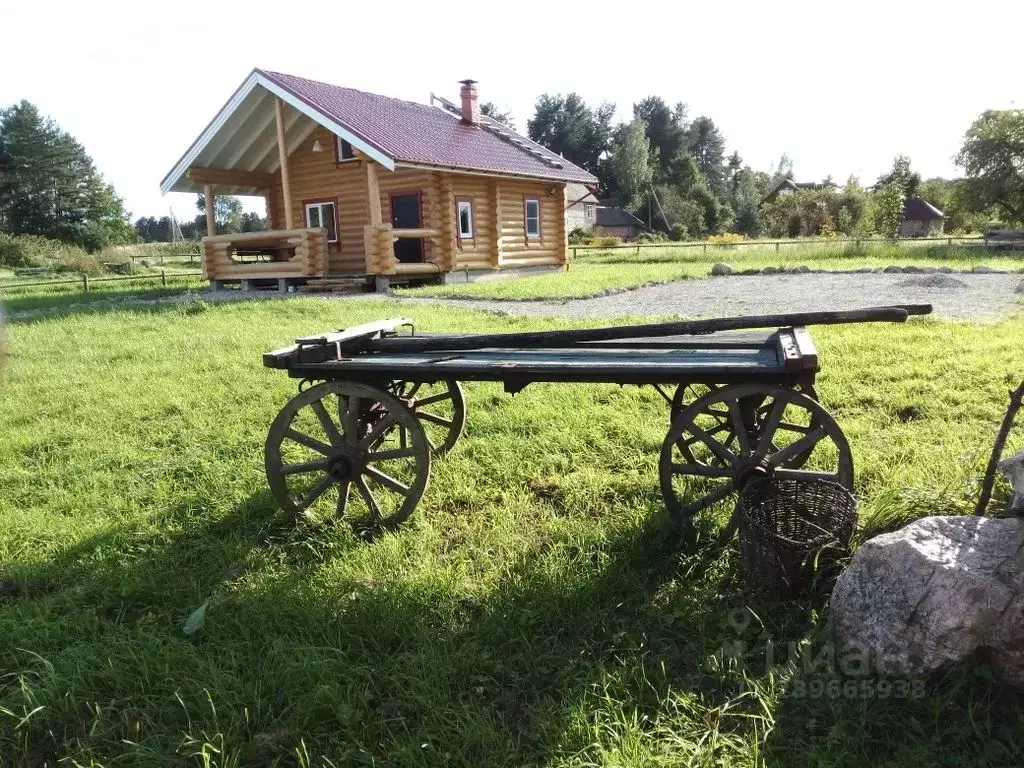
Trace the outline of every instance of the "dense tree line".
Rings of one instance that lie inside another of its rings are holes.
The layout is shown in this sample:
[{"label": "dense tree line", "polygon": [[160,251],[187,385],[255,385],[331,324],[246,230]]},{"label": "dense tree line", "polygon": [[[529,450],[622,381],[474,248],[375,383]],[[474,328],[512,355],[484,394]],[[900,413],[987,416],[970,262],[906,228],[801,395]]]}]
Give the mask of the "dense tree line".
[{"label": "dense tree line", "polygon": [[99,250],[107,245],[134,241],[135,236],[121,199],[97,170],[82,145],[26,100],[0,111],[0,231],[15,235],[23,234],[40,235],[74,244],[91,251]]},{"label": "dense tree line", "polygon": [[690,120],[685,103],[670,105],[656,95],[633,104],[631,121],[612,125],[616,106],[605,102],[593,108],[577,94],[540,95],[526,129],[530,137],[594,174],[600,181],[600,196],[617,200],[656,229],[675,238],[698,238],[729,231],[752,236],[893,235],[898,231],[905,198],[917,195],[945,213],[947,231],[976,231],[995,221],[1017,225],[1024,217],[1024,111],[987,111],[970,127],[956,162],[967,171],[965,180],[922,179],[904,154],[895,158],[891,169],[866,188],[853,177],[841,188],[826,178],[818,189],[803,189],[770,202],[764,200],[785,178],[793,178],[793,164],[784,154],[777,165],[767,170],[753,170],[735,150],[728,154],[726,140],[712,118],[703,115]]}]

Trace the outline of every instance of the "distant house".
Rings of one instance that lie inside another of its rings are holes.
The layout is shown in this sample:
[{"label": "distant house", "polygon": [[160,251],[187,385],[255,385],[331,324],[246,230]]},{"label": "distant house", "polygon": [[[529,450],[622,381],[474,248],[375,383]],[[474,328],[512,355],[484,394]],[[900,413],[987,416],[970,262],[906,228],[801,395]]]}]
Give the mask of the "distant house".
[{"label": "distant house", "polygon": [[818,182],[796,182],[788,178],[782,180],[777,187],[770,192],[761,202],[761,206],[767,203],[773,202],[780,197],[786,196],[802,190],[809,190],[838,189],[837,185],[830,181]]},{"label": "distant house", "polygon": [[569,233],[577,229],[591,231],[596,225],[598,199],[588,186],[580,183],[567,183],[566,188],[566,229]]},{"label": "distant house", "polygon": [[606,204],[614,201],[608,200],[596,206],[596,224],[594,228],[597,233],[603,235],[620,237],[624,240],[629,240],[649,229],[644,222],[620,206]]},{"label": "distant house", "polygon": [[900,226],[899,233],[900,237],[920,237],[943,234],[944,216],[943,212],[919,197],[907,197],[904,203],[903,221]]}]

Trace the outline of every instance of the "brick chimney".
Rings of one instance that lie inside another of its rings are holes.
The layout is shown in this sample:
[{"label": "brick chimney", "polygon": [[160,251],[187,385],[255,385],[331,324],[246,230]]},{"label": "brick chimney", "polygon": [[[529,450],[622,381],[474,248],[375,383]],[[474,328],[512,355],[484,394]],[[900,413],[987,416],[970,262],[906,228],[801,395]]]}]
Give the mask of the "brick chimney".
[{"label": "brick chimney", "polygon": [[462,86],[460,91],[462,110],[462,121],[467,124],[472,125],[478,124],[480,117],[477,92],[475,85],[476,81],[471,79],[467,79],[460,82]]}]

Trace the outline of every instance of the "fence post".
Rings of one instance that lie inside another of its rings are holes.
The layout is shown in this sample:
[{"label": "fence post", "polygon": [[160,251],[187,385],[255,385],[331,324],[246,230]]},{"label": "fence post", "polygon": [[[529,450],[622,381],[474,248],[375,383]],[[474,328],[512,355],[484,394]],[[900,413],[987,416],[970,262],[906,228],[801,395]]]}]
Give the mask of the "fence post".
[{"label": "fence post", "polygon": [[636,256],[639,256],[640,254],[640,246],[638,245],[636,245]]},{"label": "fence post", "polygon": [[162,267],[161,272],[161,277],[162,285],[165,286],[167,285],[166,272]]},{"label": "fence post", "polygon": [[87,274],[83,274],[83,290],[88,293],[89,287],[89,279]]},{"label": "fence post", "polygon": [[777,242],[775,244],[775,252],[778,254],[780,251],[780,244],[781,243]]},{"label": "fence post", "polygon": [[703,245],[703,254],[707,255],[707,244],[706,241]]},{"label": "fence post", "polygon": [[577,249],[578,248],[574,247],[572,249],[572,255],[573,259],[576,259],[577,255]]},{"label": "fence post", "polygon": [[951,247],[952,247],[952,243],[953,239],[951,236],[949,239],[948,237],[948,246]]}]

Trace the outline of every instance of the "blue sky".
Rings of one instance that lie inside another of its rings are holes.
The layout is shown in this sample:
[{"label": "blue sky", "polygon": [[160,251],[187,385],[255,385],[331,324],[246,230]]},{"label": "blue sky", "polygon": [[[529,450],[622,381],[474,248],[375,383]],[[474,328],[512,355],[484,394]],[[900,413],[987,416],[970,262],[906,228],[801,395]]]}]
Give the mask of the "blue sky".
[{"label": "blue sky", "polygon": [[982,110],[1023,105],[1018,49],[999,33],[1024,27],[1024,3],[984,0],[955,4],[866,0],[858,5],[800,1],[637,4],[592,2],[534,4],[394,1],[383,7],[357,3],[195,3],[57,2],[41,7],[21,4],[3,10],[8,45],[0,50],[0,105],[28,98],[80,140],[135,215],[163,215],[171,205],[181,218],[195,215],[191,196],[160,196],[159,182],[254,65],[425,103],[432,91],[456,99],[459,79],[477,78],[481,97],[511,111],[522,131],[538,93],[577,91],[590,103],[616,102],[620,118],[629,118],[632,103],[650,94],[688,103],[691,116],[710,115],[747,164],[767,170],[784,152],[793,159],[798,180],[844,179],[852,173],[871,181],[904,152],[923,176],[956,174],[952,159],[969,124]]}]

